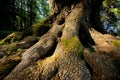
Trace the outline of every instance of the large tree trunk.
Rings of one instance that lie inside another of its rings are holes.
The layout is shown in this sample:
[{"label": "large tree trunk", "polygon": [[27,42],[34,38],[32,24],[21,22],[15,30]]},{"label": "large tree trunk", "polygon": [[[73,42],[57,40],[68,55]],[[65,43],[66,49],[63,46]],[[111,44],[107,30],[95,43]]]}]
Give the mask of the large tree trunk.
[{"label": "large tree trunk", "polygon": [[117,80],[120,78],[119,71],[120,70],[118,64],[120,65],[119,59],[120,55],[119,49],[114,46],[111,42],[111,41],[115,39],[113,36],[109,35],[104,35],[98,32],[102,32],[105,33],[104,29],[100,25],[96,24],[96,22],[100,22],[99,17],[95,17],[98,15],[98,11],[95,9],[101,5],[102,1],[90,0],[63,0],[65,1],[57,0],[50,0],[51,14],[56,17],[50,17],[48,21],[50,21],[52,26],[52,27],[47,33],[40,37],[40,40],[34,45],[25,51],[22,55],[22,59],[20,63],[3,79],[6,80],[30,80],[76,80]]}]

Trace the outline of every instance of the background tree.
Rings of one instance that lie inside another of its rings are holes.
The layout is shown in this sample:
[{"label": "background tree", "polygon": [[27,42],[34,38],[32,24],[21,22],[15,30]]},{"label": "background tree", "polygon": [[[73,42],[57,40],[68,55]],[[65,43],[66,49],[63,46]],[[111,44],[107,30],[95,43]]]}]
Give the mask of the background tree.
[{"label": "background tree", "polygon": [[39,11],[40,15],[41,18],[46,17],[49,15],[49,9],[48,0],[38,0],[39,7]]},{"label": "background tree", "polygon": [[[7,0],[5,1],[5,0],[2,0],[0,1],[1,4],[0,4],[0,12],[2,13],[0,14],[1,29],[7,29],[8,28],[8,29],[11,29],[11,27],[10,26],[13,26],[13,24],[12,23],[13,21],[12,20],[14,20],[14,17],[12,17],[12,14],[15,14],[15,12],[13,12],[14,10],[13,9],[15,8],[12,7],[12,2],[10,0]],[[12,10],[13,10],[13,11]],[[11,16],[10,16],[11,15]]]},{"label": "background tree", "polygon": [[[8,1],[4,0],[1,0],[0,5],[1,5],[0,7],[1,11],[0,11],[1,13],[0,14],[1,30],[0,28],[1,32],[0,33],[4,35],[0,35],[1,38],[6,36],[5,32],[8,34],[12,31],[12,32],[15,31],[22,31],[26,29],[32,25],[36,23],[41,20],[48,15],[49,9],[48,5],[46,1],[42,2],[40,1],[42,0],[6,0]],[[44,9],[44,13],[43,11]],[[5,31],[3,31],[4,29]],[[40,5],[42,6],[39,6]]]}]

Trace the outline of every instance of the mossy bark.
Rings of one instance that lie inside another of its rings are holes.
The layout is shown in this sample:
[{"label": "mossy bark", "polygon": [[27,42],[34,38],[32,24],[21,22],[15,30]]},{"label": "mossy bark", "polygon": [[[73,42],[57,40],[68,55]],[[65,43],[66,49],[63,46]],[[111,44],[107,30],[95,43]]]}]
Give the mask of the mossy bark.
[{"label": "mossy bark", "polygon": [[[101,0],[100,2],[95,0],[63,0],[65,1],[57,0],[50,0],[51,10],[51,12],[52,16],[48,17],[41,25],[45,25],[46,23],[52,26],[49,30],[42,33],[38,42],[22,53],[21,61],[5,78],[4,76],[4,80],[13,80],[15,79],[20,80],[24,80],[28,79],[33,80],[92,80],[116,80],[120,79],[120,73],[118,72],[120,69],[116,66],[120,64],[120,50],[110,42],[116,38],[110,38],[113,37],[108,35],[106,36],[98,32],[104,32],[103,28],[95,29],[98,27],[95,25],[90,25],[95,23],[95,19],[91,19],[90,15],[94,12],[92,8],[96,5],[101,3]],[[39,33],[39,30],[44,30],[44,28],[40,29],[37,28]],[[97,16],[92,16],[93,18]],[[102,31],[97,31],[95,30],[100,30]],[[107,39],[111,40],[111,41],[107,41],[109,40]]]}]

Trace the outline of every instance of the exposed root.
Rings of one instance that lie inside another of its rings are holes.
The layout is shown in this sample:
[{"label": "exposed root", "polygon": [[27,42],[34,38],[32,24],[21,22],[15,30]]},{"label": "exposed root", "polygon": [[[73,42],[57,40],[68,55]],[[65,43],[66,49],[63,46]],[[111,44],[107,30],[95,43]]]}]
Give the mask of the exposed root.
[{"label": "exposed root", "polygon": [[91,33],[92,36],[96,43],[96,44],[97,45],[93,46],[95,50],[95,52],[90,52],[87,50],[84,51],[84,57],[87,62],[90,66],[93,72],[92,79],[93,80],[116,80],[120,79],[120,76],[117,70],[119,70],[119,68],[116,68],[116,66],[114,62],[114,60],[118,60],[118,62],[119,62],[120,50],[113,45],[112,46],[111,41],[109,45],[107,42],[108,39],[112,41],[113,40],[115,40],[115,37],[113,38],[110,37],[114,37],[109,35],[104,35],[99,33],[94,30]]},{"label": "exposed root", "polygon": [[16,55],[17,56],[11,56],[6,58],[0,59],[0,80],[1,80],[11,72],[17,64],[21,61],[20,57]]},{"label": "exposed root", "polygon": [[38,67],[40,71],[41,75],[40,73],[40,79],[43,80],[49,80],[53,78],[58,72],[58,65],[57,58],[59,57],[55,56],[50,56],[52,57],[49,57],[42,61],[40,61],[42,60],[38,61],[38,66],[40,67]]},{"label": "exposed root", "polygon": [[106,57],[106,56],[99,54],[93,53],[91,54],[87,54],[86,53],[85,58],[92,68],[93,70],[94,75],[92,76],[93,80],[96,79],[94,80],[98,79],[96,80],[102,80],[100,79],[105,80],[114,80],[115,79],[116,80],[117,79],[116,70],[115,66],[113,64],[111,59]]},{"label": "exposed root", "polygon": [[50,55],[48,54],[49,52],[47,51],[51,51],[50,50],[54,45],[55,47],[54,42],[56,42],[58,35],[59,32],[64,28],[64,24],[61,26],[56,26],[58,25],[53,26],[53,27],[48,33],[41,37],[39,41],[34,45],[26,51],[24,52],[22,56],[22,60],[11,73],[11,74],[8,75],[8,77],[12,77],[14,74],[15,73],[22,70],[26,68],[32,63],[36,61],[41,58],[42,58],[47,55]]}]

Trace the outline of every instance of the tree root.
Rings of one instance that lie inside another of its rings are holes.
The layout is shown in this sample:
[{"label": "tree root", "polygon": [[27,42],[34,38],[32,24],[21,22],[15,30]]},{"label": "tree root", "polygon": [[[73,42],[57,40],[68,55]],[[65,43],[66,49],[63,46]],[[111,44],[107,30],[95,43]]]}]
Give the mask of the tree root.
[{"label": "tree root", "polygon": [[52,47],[53,45],[54,47],[54,44],[57,40],[58,35],[60,31],[64,28],[64,24],[60,26],[55,25],[54,27],[53,25],[53,27],[48,33],[41,37],[39,41],[34,45],[23,53],[22,58],[22,60],[15,68],[11,73],[11,74],[8,75],[8,77],[12,77],[14,74],[15,73],[22,70],[26,68],[32,63],[43,57],[46,57],[44,56],[49,55],[50,52],[48,52]]}]

